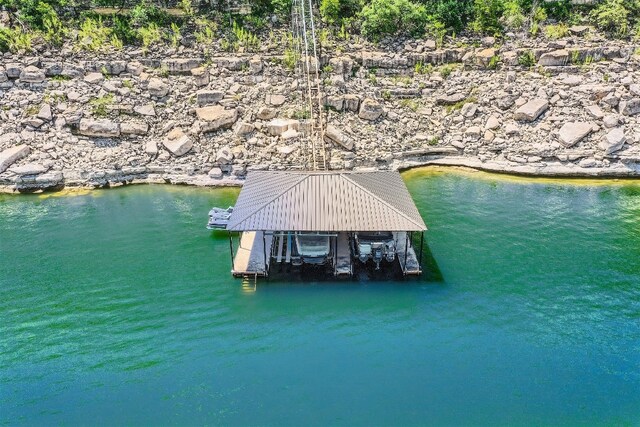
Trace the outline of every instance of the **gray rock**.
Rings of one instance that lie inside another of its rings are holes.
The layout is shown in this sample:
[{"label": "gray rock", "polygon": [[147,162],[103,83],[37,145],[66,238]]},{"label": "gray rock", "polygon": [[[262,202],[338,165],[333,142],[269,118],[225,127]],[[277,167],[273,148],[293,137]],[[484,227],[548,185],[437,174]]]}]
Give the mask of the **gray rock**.
[{"label": "gray rock", "polygon": [[203,60],[199,58],[172,58],[162,61],[162,66],[166,68],[170,73],[177,74],[184,74],[188,73],[192,70],[199,67]]},{"label": "gray rock", "polygon": [[150,78],[147,89],[151,96],[162,97],[166,96],[169,92],[169,85],[165,83],[160,79],[156,78]]},{"label": "gray rock", "polygon": [[232,163],[234,158],[234,155],[232,151],[229,146],[223,146],[217,151],[216,156],[216,162],[220,165],[227,165]]},{"label": "gray rock", "polygon": [[611,154],[621,149],[626,141],[626,139],[624,131],[624,127],[618,127],[608,132],[598,146],[604,151],[605,155]]},{"label": "gray rock", "polygon": [[253,124],[244,122],[238,122],[235,127],[235,131],[236,135],[242,136],[246,136],[250,134],[255,130],[255,126]]},{"label": "gray rock", "polygon": [[177,157],[181,156],[189,152],[193,148],[193,143],[189,137],[179,128],[175,128],[164,138],[163,144],[168,151],[172,154]]},{"label": "gray rock", "polygon": [[22,72],[23,68],[21,64],[17,63],[8,63],[5,65],[5,69],[7,77],[11,79],[15,79],[19,78]]},{"label": "gray rock", "polygon": [[601,108],[597,105],[591,105],[585,108],[587,109],[587,110],[592,117],[596,119],[601,119],[604,117],[604,113]]},{"label": "gray rock", "polygon": [[95,120],[82,118],[80,121],[78,131],[81,135],[97,137],[120,137],[120,128],[119,124],[107,119],[99,119]]},{"label": "gray rock", "polygon": [[213,179],[220,179],[223,177],[223,173],[221,169],[218,167],[214,167],[208,172],[208,176]]},{"label": "gray rock", "polygon": [[52,120],[52,112],[51,107],[49,104],[45,103],[41,107],[36,117],[46,122],[48,122]]},{"label": "gray rock", "polygon": [[49,168],[42,164],[38,163],[29,163],[24,165],[20,166],[13,167],[9,169],[10,172],[20,176],[31,175],[36,175],[41,174],[46,172]]},{"label": "gray rock", "polygon": [[481,137],[482,133],[480,127],[476,126],[472,126],[467,129],[466,128],[465,135],[466,137],[473,140],[477,140]]},{"label": "gray rock", "polygon": [[199,67],[191,70],[191,74],[194,78],[196,86],[200,87],[208,85],[210,81],[210,74],[208,69],[204,67]]},{"label": "gray rock", "polygon": [[612,128],[618,126],[619,122],[618,116],[614,115],[608,115],[604,118],[603,123],[606,128]]},{"label": "gray rock", "polygon": [[468,103],[464,104],[461,110],[461,113],[464,117],[469,118],[473,117],[476,114],[478,106],[474,103]]},{"label": "gray rock", "polygon": [[367,98],[361,103],[358,116],[362,119],[371,121],[378,119],[382,115],[384,111],[382,106],[376,101],[370,98]]},{"label": "gray rock", "polygon": [[4,172],[10,166],[18,160],[29,155],[31,150],[26,144],[22,144],[17,146],[11,147],[0,152],[0,173]]},{"label": "gray rock", "polygon": [[491,115],[488,119],[485,125],[485,129],[488,130],[494,130],[500,127],[500,123],[499,119],[495,116]]},{"label": "gray rock", "polygon": [[344,108],[349,111],[354,112],[358,112],[359,108],[360,100],[358,96],[352,94],[348,94],[344,96]]},{"label": "gray rock", "polygon": [[144,67],[140,62],[136,61],[132,61],[126,64],[126,71],[132,75],[134,76],[138,76],[144,71]]},{"label": "gray rock", "polygon": [[621,114],[631,116],[640,113],[640,98],[634,98],[627,101],[623,101],[619,103],[619,110]]},{"label": "gray rock", "polygon": [[277,118],[270,121],[267,125],[267,130],[270,135],[276,136],[280,136],[290,129],[298,131],[300,123],[296,120],[288,119]]},{"label": "gray rock", "polygon": [[215,105],[224,98],[224,92],[217,90],[198,90],[196,93],[196,102],[198,106],[203,107],[201,106]]},{"label": "gray rock", "polygon": [[[589,26],[575,25],[569,28],[569,31],[573,34],[580,36],[584,35],[586,33],[589,31]],[[589,2],[585,2],[583,3],[587,3]]]},{"label": "gray rock", "polygon": [[325,141],[330,142],[336,143],[348,150],[352,150],[354,146],[354,142],[346,135],[333,125],[327,125],[324,136]]},{"label": "gray rock", "polygon": [[570,147],[574,145],[589,134],[593,129],[593,124],[589,123],[581,122],[568,122],[563,125],[559,131],[559,139],[566,147]]},{"label": "gray rock", "polygon": [[533,99],[523,105],[517,109],[514,115],[514,119],[520,121],[534,122],[539,116],[547,110],[549,105],[547,100],[537,98],[539,99]]},{"label": "gray rock", "polygon": [[640,84],[632,84],[629,86],[629,90],[631,93],[632,94],[636,96],[640,96]]},{"label": "gray rock", "polygon": [[261,120],[269,120],[273,119],[276,115],[276,110],[273,109],[268,107],[261,107],[257,114],[257,118]]},{"label": "gray rock", "polygon": [[147,155],[152,156],[152,157],[157,155],[158,153],[158,149],[157,144],[155,140],[148,140],[145,145],[145,151]]},{"label": "gray rock", "polygon": [[463,93],[453,93],[455,94],[440,96],[436,98],[436,103],[439,105],[453,105],[458,103],[466,99],[467,96]]},{"label": "gray rock", "polygon": [[274,106],[280,106],[284,104],[287,98],[283,95],[267,95],[266,100],[267,103]]},{"label": "gray rock", "polygon": [[140,106],[135,106],[134,108],[134,112],[138,114],[143,116],[147,116],[151,117],[156,116],[154,105],[152,103]]},{"label": "gray rock", "polygon": [[221,106],[209,106],[209,107],[196,108],[196,114],[199,119],[204,122],[201,127],[201,132],[209,132],[221,129],[229,128],[236,122],[238,114],[236,109],[231,109],[227,110]]},{"label": "gray rock", "polygon": [[20,81],[24,83],[42,83],[45,79],[45,75],[44,71],[34,66],[29,66],[24,68],[20,74]]},{"label": "gray rock", "polygon": [[563,66],[567,64],[569,59],[569,53],[566,49],[562,49],[542,54],[539,59],[538,64],[542,66]]},{"label": "gray rock", "polygon": [[142,122],[126,122],[120,124],[120,128],[121,134],[128,135],[147,135],[149,128],[149,124]]},{"label": "gray rock", "polygon": [[102,83],[105,79],[102,73],[94,72],[88,74],[84,77],[84,81],[90,84],[97,84]]}]

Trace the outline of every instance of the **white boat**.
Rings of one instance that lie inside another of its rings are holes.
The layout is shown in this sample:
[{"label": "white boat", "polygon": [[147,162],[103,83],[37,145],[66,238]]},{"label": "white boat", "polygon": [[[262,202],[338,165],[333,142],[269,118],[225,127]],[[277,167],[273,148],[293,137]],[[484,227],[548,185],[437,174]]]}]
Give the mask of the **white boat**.
[{"label": "white boat", "polygon": [[208,220],[207,229],[225,229],[233,212],[233,207],[231,206],[226,209],[215,207],[211,209],[208,216]]}]

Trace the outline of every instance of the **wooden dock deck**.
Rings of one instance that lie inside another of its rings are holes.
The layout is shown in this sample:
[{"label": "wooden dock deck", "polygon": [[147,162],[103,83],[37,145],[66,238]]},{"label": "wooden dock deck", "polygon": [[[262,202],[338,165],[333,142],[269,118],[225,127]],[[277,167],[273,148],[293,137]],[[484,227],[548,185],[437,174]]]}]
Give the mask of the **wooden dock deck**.
[{"label": "wooden dock deck", "polygon": [[[408,242],[410,247],[405,248],[407,235],[407,232],[395,232],[394,236],[397,242],[397,251],[398,259],[405,275],[420,275],[422,272],[418,259],[413,246],[410,240]],[[405,265],[405,250],[406,248],[406,268]]]},{"label": "wooden dock deck", "polygon": [[[273,234],[265,234],[261,231],[244,231],[240,239],[240,243],[234,258],[232,274],[237,277],[250,276],[267,277],[268,271],[270,261],[271,247],[273,240]],[[265,248],[266,250],[266,260],[265,257]]]}]

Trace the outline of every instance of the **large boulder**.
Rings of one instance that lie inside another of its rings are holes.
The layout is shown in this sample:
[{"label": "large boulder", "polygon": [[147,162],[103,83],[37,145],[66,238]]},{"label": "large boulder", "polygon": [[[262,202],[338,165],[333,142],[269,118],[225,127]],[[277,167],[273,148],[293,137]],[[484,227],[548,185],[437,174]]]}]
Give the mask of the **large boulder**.
[{"label": "large boulder", "polygon": [[202,62],[202,59],[198,58],[173,58],[162,61],[162,65],[171,73],[177,74],[188,73],[193,69],[198,68]]},{"label": "large boulder", "polygon": [[196,91],[196,101],[197,105],[201,107],[203,106],[212,105],[216,104],[224,98],[224,92],[217,90],[203,90],[205,89]]},{"label": "large boulder", "polygon": [[26,156],[30,153],[30,149],[27,145],[23,144],[16,146],[12,147],[0,152],[0,173],[4,172],[6,169],[18,160]]},{"label": "large boulder", "polygon": [[28,66],[21,71],[20,76],[20,81],[24,83],[42,83],[45,79],[45,75],[44,71],[34,66]]},{"label": "large boulder", "polygon": [[221,106],[207,106],[209,107],[196,108],[196,116],[203,122],[201,128],[202,132],[209,132],[221,129],[229,128],[237,121],[238,114],[236,109],[231,109],[227,110]]},{"label": "large boulder", "polygon": [[217,151],[216,156],[216,163],[220,165],[227,165],[232,163],[234,158],[234,156],[233,152],[230,148],[229,146],[223,146]]},{"label": "large boulder", "polygon": [[487,48],[478,52],[475,56],[477,64],[485,68],[488,68],[490,64],[492,59],[496,56],[496,50],[493,48]]},{"label": "large boulder", "polygon": [[384,111],[382,105],[372,99],[368,98],[361,102],[359,113],[358,115],[361,119],[368,120],[376,120],[382,115]]},{"label": "large boulder", "polygon": [[593,129],[593,124],[584,122],[568,122],[563,125],[559,131],[559,139],[566,147],[570,147],[574,145],[589,134]]},{"label": "large boulder", "polygon": [[631,116],[640,113],[640,98],[634,98],[627,101],[620,102],[619,106],[619,110],[621,114]]},{"label": "large boulder", "polygon": [[297,130],[299,129],[300,122],[297,120],[290,119],[276,118],[267,123],[267,130],[269,134],[275,136],[279,136],[283,134],[290,129]]},{"label": "large boulder", "polygon": [[81,119],[79,124],[78,131],[81,135],[96,137],[120,137],[120,128],[119,124],[107,119]]},{"label": "large boulder", "polygon": [[563,66],[568,64],[569,58],[569,53],[566,49],[562,49],[542,54],[538,62],[539,65],[544,66]]},{"label": "large boulder", "polygon": [[539,116],[547,110],[549,105],[547,100],[537,98],[539,99],[533,99],[521,106],[517,109],[514,115],[514,119],[520,121],[532,122],[536,120]]},{"label": "large boulder", "polygon": [[189,137],[179,128],[175,128],[164,138],[163,144],[168,151],[175,156],[179,157],[189,152],[193,148],[193,143]]},{"label": "large boulder", "polygon": [[604,151],[605,155],[611,154],[621,149],[626,141],[626,139],[624,131],[624,127],[620,127],[613,129],[607,133],[602,141],[600,142],[599,147]]},{"label": "large boulder", "polygon": [[150,78],[147,88],[150,95],[158,97],[162,97],[166,96],[169,92],[169,85],[165,83],[160,79],[156,78]]},{"label": "large boulder", "polygon": [[325,131],[324,137],[325,141],[330,142],[336,143],[348,150],[352,150],[354,146],[354,142],[346,135],[333,125],[328,125]]},{"label": "large boulder", "polygon": [[436,104],[441,105],[453,105],[458,103],[466,99],[468,97],[463,93],[458,92],[453,94],[440,96],[436,98]]}]

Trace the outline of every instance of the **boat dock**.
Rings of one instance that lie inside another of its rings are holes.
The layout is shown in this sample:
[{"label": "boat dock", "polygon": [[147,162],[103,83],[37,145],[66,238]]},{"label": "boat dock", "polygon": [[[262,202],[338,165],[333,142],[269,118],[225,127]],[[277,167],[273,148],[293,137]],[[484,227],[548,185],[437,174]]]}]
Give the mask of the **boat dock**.
[{"label": "boat dock", "polygon": [[[291,267],[310,268],[341,278],[351,278],[356,271],[389,269],[395,263],[404,276],[422,274],[421,262],[424,232],[426,227],[398,172],[296,172],[252,171],[248,175],[227,225],[233,262],[232,274],[237,277],[268,277],[271,269],[290,271]],[[235,254],[233,232],[238,236]],[[419,245],[413,242],[415,234],[420,237]]]}]

